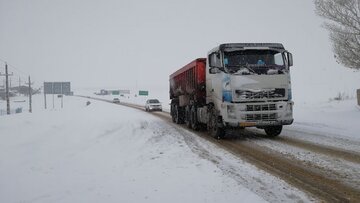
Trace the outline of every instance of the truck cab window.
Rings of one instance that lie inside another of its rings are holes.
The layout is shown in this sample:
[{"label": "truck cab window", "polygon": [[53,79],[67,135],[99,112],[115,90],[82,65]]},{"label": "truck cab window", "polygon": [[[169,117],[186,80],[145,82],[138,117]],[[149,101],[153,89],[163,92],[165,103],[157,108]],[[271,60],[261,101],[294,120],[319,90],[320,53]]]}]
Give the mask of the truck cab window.
[{"label": "truck cab window", "polygon": [[247,69],[254,74],[267,74],[269,70],[275,68],[280,70],[285,69],[283,54],[276,50],[258,50],[253,49],[249,50],[240,50],[228,52],[224,51],[224,63],[226,58],[225,68],[231,73],[238,74],[239,72],[246,73],[241,70]]},{"label": "truck cab window", "polygon": [[277,65],[283,66],[284,65],[284,61],[282,53],[278,53],[274,55],[275,63]]}]

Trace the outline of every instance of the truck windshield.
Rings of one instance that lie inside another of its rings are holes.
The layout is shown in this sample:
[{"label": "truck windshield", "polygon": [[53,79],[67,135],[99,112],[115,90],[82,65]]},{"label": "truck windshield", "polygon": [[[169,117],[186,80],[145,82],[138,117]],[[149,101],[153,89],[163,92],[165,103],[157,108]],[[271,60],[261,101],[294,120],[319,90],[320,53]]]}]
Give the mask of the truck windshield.
[{"label": "truck windshield", "polygon": [[276,50],[238,50],[240,51],[224,52],[224,65],[227,72],[234,74],[280,74],[284,73],[285,69],[285,65],[284,60],[282,53]]}]

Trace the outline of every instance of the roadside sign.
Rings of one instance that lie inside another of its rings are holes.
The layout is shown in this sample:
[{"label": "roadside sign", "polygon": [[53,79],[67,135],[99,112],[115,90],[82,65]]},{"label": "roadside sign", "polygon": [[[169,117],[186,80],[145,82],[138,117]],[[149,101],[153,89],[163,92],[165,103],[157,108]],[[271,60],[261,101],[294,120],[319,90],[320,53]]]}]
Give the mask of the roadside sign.
[{"label": "roadside sign", "polygon": [[148,91],[140,90],[139,91],[139,96],[148,96]]},{"label": "roadside sign", "polygon": [[51,82],[44,82],[44,93],[47,94],[53,94],[53,83]]},{"label": "roadside sign", "polygon": [[44,82],[44,94],[57,94],[72,95],[71,89],[71,85],[70,82]]},{"label": "roadside sign", "polygon": [[62,94],[69,95],[73,94],[72,93],[71,90],[71,86],[70,82],[63,82],[61,83],[62,87]]},{"label": "roadside sign", "polygon": [[60,82],[54,82],[53,85],[53,94],[62,94],[62,83]]},{"label": "roadside sign", "polygon": [[120,95],[120,91],[116,90],[112,91],[111,90],[112,95]]},{"label": "roadside sign", "polygon": [[118,91],[122,94],[130,94],[130,90],[120,90]]}]

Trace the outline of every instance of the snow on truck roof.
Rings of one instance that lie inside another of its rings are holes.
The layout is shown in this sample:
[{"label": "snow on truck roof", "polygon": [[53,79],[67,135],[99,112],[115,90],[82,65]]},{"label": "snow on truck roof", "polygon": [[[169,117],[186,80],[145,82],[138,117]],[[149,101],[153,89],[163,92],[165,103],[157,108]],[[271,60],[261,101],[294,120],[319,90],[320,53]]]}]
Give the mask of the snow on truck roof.
[{"label": "snow on truck roof", "polygon": [[221,44],[218,46],[212,49],[207,53],[209,54],[219,51],[226,51],[228,52],[241,50],[252,49],[257,49],[261,50],[265,49],[278,50],[279,52],[286,49],[284,47],[281,43],[227,43],[225,44]]},{"label": "snow on truck roof", "polygon": [[221,50],[235,48],[255,48],[259,47],[263,48],[278,49],[284,49],[284,46],[280,43],[230,43],[228,44],[223,44],[219,45],[219,49]]},{"label": "snow on truck roof", "polygon": [[[280,43],[228,43],[224,44],[221,44],[218,46],[212,49],[209,53],[211,53],[219,50],[224,51],[235,51],[241,49],[241,50],[246,49],[267,49],[284,50],[284,46]],[[196,63],[206,63],[206,58],[197,58],[185,66],[170,75],[170,79],[177,75],[190,69],[196,65]]]}]

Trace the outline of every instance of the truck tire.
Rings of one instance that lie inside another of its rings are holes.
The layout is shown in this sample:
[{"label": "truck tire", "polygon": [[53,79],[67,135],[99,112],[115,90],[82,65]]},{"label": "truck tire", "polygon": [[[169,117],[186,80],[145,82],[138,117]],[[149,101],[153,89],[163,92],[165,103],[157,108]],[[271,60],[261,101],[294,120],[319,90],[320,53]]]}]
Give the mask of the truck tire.
[{"label": "truck tire", "polygon": [[195,130],[199,130],[199,125],[197,119],[197,108],[194,106],[192,106],[190,112],[190,116],[189,116],[190,118],[191,128]]},{"label": "truck tire", "polygon": [[178,124],[182,124],[184,119],[183,118],[183,113],[181,109],[182,108],[177,105],[175,105],[174,111],[175,123]]},{"label": "truck tire", "polygon": [[171,105],[171,109],[170,110],[173,124],[174,123],[176,123],[175,116],[175,112],[174,114],[175,110],[174,112],[175,106],[176,105]]},{"label": "truck tire", "polygon": [[185,117],[184,115],[185,119],[184,117],[186,125],[188,128],[191,128],[192,124],[191,126],[190,113],[191,106],[186,106],[185,109]]},{"label": "truck tire", "polygon": [[213,108],[211,111],[211,112],[208,125],[208,129],[210,133],[210,135],[216,139],[221,139],[225,137],[225,132],[224,128],[219,126],[219,124],[218,119],[219,119],[217,114]]},{"label": "truck tire", "polygon": [[210,131],[212,137],[214,137],[216,139],[223,139],[225,136],[225,132],[224,128],[223,128],[216,126]]},{"label": "truck tire", "polygon": [[178,112],[179,114],[178,107],[176,104],[174,107],[174,120],[176,124],[179,124],[179,115]]},{"label": "truck tire", "polygon": [[264,128],[266,134],[270,137],[275,137],[279,135],[281,133],[282,129],[282,125],[278,126],[269,126]]}]

